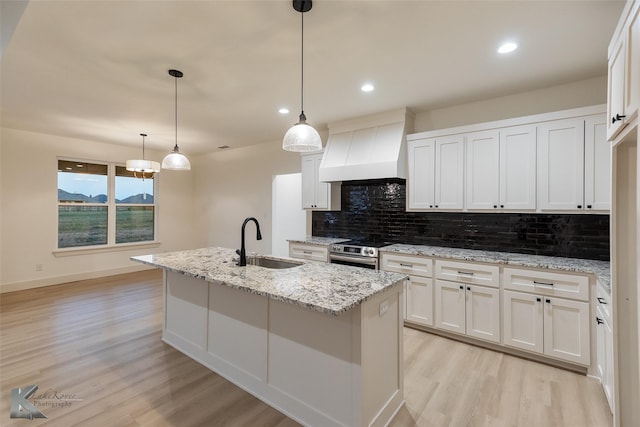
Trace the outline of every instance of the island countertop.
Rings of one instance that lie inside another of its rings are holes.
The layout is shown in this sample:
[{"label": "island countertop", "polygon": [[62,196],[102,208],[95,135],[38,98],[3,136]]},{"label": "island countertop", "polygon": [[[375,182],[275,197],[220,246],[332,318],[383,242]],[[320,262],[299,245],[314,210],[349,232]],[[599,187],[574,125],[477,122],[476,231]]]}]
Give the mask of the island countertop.
[{"label": "island countertop", "polygon": [[196,249],[130,257],[135,261],[183,274],[209,282],[243,290],[251,293],[270,297],[280,301],[294,304],[336,316],[351,309],[377,294],[407,278],[404,274],[393,273],[340,265],[315,262],[301,262],[300,266],[284,269],[271,269],[250,265],[243,267],[236,266],[237,255],[233,249],[211,247]]}]

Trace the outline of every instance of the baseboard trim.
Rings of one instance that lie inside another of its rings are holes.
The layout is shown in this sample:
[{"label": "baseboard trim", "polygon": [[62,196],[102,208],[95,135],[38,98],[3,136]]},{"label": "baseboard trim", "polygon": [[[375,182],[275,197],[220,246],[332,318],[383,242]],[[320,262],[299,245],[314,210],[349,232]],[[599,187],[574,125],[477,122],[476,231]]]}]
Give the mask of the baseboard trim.
[{"label": "baseboard trim", "polygon": [[17,282],[0,284],[0,294],[48,286],[84,280],[93,279],[147,270],[154,269],[154,267],[143,265],[132,266],[82,273],[45,278],[41,279]]}]

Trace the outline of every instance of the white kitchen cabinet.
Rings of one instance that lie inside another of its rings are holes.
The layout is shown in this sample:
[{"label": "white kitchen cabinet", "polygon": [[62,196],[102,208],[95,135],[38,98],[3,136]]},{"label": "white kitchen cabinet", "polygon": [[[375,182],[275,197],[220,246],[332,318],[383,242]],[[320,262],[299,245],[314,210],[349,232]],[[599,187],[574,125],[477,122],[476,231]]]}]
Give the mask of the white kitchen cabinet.
[{"label": "white kitchen cabinet", "polygon": [[340,183],[328,183],[319,181],[319,170],[322,159],[322,153],[306,154],[301,156],[302,188],[302,205],[303,209],[320,210],[340,210]]},{"label": "white kitchen cabinet", "polygon": [[638,109],[640,102],[640,3],[631,6],[628,16],[618,35],[614,36],[615,43],[609,47],[608,78],[608,95],[607,138],[612,140],[630,123],[637,117]]},{"label": "white kitchen cabinet", "polygon": [[409,172],[407,210],[430,210],[435,209],[458,210],[463,208],[463,192],[464,138],[459,135],[413,140],[408,143]]},{"label": "white kitchen cabinet", "polygon": [[435,284],[435,291],[436,327],[445,330],[481,339],[498,343],[500,342],[500,306],[499,289],[436,279]]},{"label": "white kitchen cabinet", "polygon": [[433,326],[434,322],[433,313],[433,279],[431,278],[416,276],[409,276],[406,282],[406,315],[405,320],[427,326]]},{"label": "white kitchen cabinet", "polygon": [[533,294],[503,290],[503,319],[504,345],[542,354],[566,361],[588,366],[590,361],[589,303],[584,302]]},{"label": "white kitchen cabinet", "polygon": [[466,136],[466,208],[470,210],[488,210],[503,209],[534,210],[536,205],[536,126],[515,126],[513,127],[471,133]]},{"label": "white kitchen cabinet", "polygon": [[584,119],[566,119],[543,123],[538,126],[537,158],[538,162],[538,201],[540,210],[583,210],[584,182]]},{"label": "white kitchen cabinet", "polygon": [[594,210],[609,211],[611,204],[611,147],[606,135],[606,117],[602,115],[588,116],[585,121],[584,185],[584,208],[587,210]]},{"label": "white kitchen cabinet", "polygon": [[327,246],[320,245],[316,245],[297,243],[289,242],[289,257],[314,261],[325,262],[329,262],[329,251]]}]

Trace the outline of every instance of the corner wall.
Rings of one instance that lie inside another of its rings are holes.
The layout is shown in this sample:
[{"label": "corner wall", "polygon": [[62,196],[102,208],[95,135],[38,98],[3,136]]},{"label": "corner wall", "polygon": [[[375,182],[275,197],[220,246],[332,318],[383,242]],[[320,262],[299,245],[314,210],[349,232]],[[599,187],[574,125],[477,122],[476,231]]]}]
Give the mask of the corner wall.
[{"label": "corner wall", "polygon": [[[54,256],[52,252],[57,248],[57,156],[61,156],[80,159],[123,162],[140,154],[136,148],[61,137],[13,129],[2,128],[1,133],[1,156],[0,185],[2,202],[0,208],[0,233],[2,237],[0,248],[0,292],[43,286],[143,269],[142,265],[129,261],[130,256],[194,247],[194,221],[192,172],[162,171],[159,175],[158,213],[160,246],[59,257]],[[148,158],[160,161],[164,153],[149,151]],[[35,264],[42,264],[42,271],[35,271]]]}]

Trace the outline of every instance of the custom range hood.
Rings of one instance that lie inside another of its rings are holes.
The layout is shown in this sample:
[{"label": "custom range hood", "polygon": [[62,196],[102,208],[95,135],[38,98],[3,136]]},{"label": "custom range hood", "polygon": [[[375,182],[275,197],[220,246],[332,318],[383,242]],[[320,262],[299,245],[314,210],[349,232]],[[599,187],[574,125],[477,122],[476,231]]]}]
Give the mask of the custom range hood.
[{"label": "custom range hood", "polygon": [[319,180],[325,182],[377,179],[388,178],[406,178],[406,135],[413,132],[415,115],[406,109],[392,111],[329,124],[329,136],[324,152],[319,172]]}]

